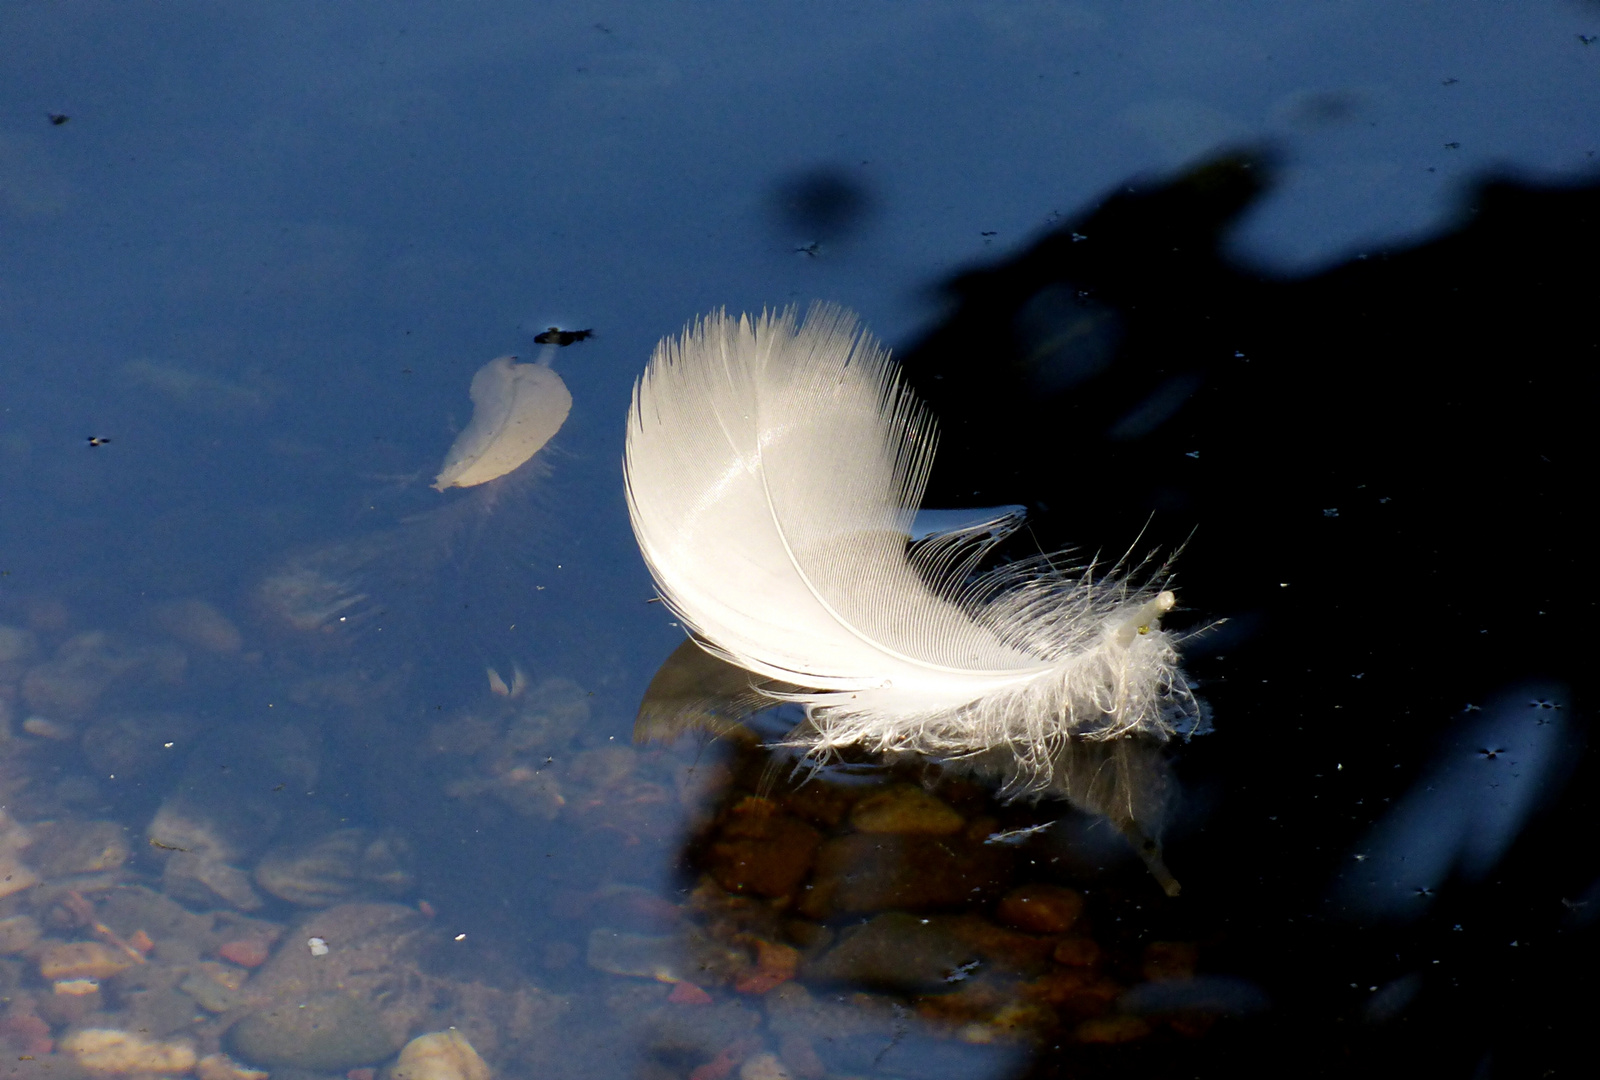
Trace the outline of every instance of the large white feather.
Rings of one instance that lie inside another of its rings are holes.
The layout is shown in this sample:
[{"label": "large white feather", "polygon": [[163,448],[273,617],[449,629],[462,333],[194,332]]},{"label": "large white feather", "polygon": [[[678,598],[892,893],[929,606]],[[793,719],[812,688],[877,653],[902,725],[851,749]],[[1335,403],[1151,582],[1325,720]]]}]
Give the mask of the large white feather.
[{"label": "large white feather", "polygon": [[705,649],[760,676],[806,689],[789,697],[808,706],[807,744],[823,752],[850,744],[947,756],[1004,748],[1047,777],[1051,748],[1070,735],[1105,737],[1137,731],[1162,735],[1195,709],[1169,635],[1157,625],[1173,594],[1058,570],[1045,558],[978,574],[976,565],[992,544],[1021,521],[1015,512],[913,545],[913,521],[927,481],[937,440],[935,421],[899,378],[889,356],[843,309],[819,304],[798,327],[793,311],[753,318],[712,314],[660,344],[635,389],[625,453],[626,490],[635,535],[664,600]]}]

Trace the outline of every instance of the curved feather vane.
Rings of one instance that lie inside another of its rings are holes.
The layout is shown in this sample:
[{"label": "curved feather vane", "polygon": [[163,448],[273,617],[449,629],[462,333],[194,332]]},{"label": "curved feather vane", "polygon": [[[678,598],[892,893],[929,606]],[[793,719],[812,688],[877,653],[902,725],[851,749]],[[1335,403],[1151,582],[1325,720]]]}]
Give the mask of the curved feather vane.
[{"label": "curved feather vane", "polygon": [[822,752],[849,744],[950,756],[1006,747],[1047,776],[1051,747],[1070,735],[1104,737],[1134,731],[1163,735],[1196,708],[1158,617],[1173,606],[1172,594],[1060,571],[1047,557],[979,573],[981,558],[1022,519],[1010,510],[913,544],[914,520],[933,461],[937,427],[883,350],[845,310],[818,304],[798,326],[793,311],[756,318],[712,314],[659,346],[634,392],[625,455],[626,490],[635,535],[664,600],[707,651],[767,679],[804,689],[781,697],[807,704],[805,743]]}]

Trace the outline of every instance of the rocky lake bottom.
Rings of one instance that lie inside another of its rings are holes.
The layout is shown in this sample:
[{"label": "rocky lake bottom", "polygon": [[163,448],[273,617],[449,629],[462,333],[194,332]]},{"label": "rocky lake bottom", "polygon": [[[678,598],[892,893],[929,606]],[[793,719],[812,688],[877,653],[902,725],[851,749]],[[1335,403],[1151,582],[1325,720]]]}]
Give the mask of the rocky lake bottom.
[{"label": "rocky lake bottom", "polygon": [[200,599],[161,604],[123,627],[85,627],[64,604],[41,601],[0,612],[0,1041],[5,1079],[196,1076],[202,1080],[483,1080],[487,1077],[626,1076],[681,1080],[1016,1075],[1041,1055],[1092,1071],[1134,1047],[1178,1052],[1262,1011],[1260,990],[1207,969],[1207,944],[1162,921],[1163,890],[1113,826],[1061,803],[1002,802],[985,786],[923,763],[848,762],[824,771],[797,770],[748,732],[652,746],[599,735],[590,692],[566,677],[489,669],[475,699],[455,705],[406,706],[402,679],[347,650],[283,645]]}]

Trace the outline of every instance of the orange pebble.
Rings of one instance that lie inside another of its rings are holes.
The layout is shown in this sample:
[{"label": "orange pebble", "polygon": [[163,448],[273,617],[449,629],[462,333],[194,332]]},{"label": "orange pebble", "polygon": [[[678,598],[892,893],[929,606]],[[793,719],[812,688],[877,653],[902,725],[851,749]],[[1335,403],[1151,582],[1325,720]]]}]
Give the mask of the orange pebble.
[{"label": "orange pebble", "polygon": [[741,976],[735,983],[735,988],[738,992],[748,994],[765,994],[784,982],[794,978],[798,969],[800,957],[798,950],[786,945],[760,940],[756,941],[757,963],[754,969]]},{"label": "orange pebble", "polygon": [[128,944],[139,953],[147,955],[153,950],[155,943],[145,931],[141,929],[133,934],[128,940]]},{"label": "orange pebble", "polygon": [[264,963],[270,954],[268,944],[261,939],[247,938],[228,942],[219,947],[218,955],[227,960],[245,967],[254,968]]},{"label": "orange pebble", "polygon": [[346,1080],[375,1080],[376,1074],[376,1069],[369,1067],[359,1067],[350,1069],[346,1074]]},{"label": "orange pebble", "polygon": [[673,1003],[695,1005],[706,1005],[714,1003],[711,995],[701,988],[690,982],[679,982],[673,988],[667,1000]]}]

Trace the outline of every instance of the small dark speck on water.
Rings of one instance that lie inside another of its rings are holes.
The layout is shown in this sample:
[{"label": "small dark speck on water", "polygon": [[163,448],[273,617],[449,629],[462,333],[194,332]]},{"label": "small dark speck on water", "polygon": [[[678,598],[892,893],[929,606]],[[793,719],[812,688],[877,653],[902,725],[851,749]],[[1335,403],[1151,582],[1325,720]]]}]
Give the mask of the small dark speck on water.
[{"label": "small dark speck on water", "polygon": [[71,119],[70,115],[58,113],[48,113],[48,119],[52,126],[62,126]]},{"label": "small dark speck on water", "polygon": [[551,326],[545,331],[535,336],[535,343],[547,345],[555,345],[563,347],[592,338],[594,331],[590,329],[567,331]]}]

